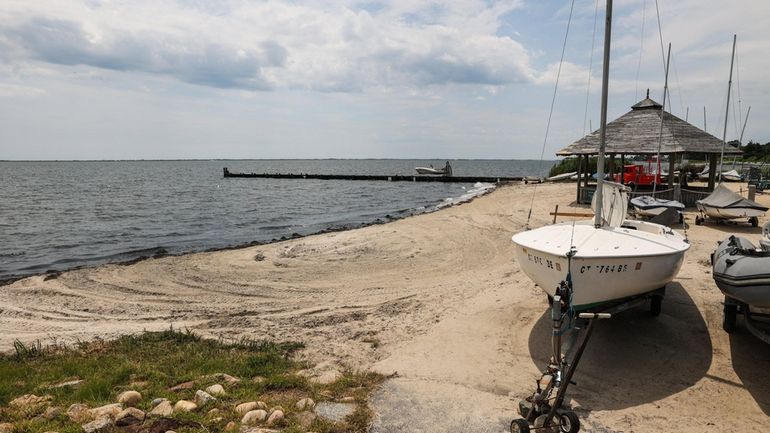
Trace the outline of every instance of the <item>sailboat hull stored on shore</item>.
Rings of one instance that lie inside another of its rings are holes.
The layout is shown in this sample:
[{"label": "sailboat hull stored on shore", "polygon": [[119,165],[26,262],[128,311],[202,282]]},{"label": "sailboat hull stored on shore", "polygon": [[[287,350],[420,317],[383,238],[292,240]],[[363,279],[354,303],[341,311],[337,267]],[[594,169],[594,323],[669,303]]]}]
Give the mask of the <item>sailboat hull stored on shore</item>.
[{"label": "sailboat hull stored on shore", "polygon": [[[646,293],[664,287],[676,276],[683,262],[684,253],[690,246],[681,235],[664,226],[646,222],[625,220],[622,226],[595,228],[592,221],[558,224],[516,234],[512,239],[515,244],[515,258],[526,275],[551,297],[569,271],[574,292],[572,302],[575,310],[587,310],[600,305]],[[573,245],[576,251],[572,259],[568,258],[568,253]]]}]

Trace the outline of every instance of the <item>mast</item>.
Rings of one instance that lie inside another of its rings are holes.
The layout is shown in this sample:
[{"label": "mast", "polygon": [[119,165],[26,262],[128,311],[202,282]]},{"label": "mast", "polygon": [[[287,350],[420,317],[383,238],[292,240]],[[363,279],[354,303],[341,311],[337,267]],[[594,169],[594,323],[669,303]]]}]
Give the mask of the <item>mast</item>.
[{"label": "mast", "polygon": [[597,206],[594,222],[595,227],[598,228],[602,226],[603,195],[602,193],[604,173],[604,155],[606,144],[607,106],[608,94],[609,67],[611,40],[612,0],[607,0],[606,8],[605,27],[604,49],[602,81],[601,111],[600,126],[600,144],[597,165],[597,188],[595,193]]},{"label": "mast", "polygon": [[[668,48],[668,52],[666,60],[665,71],[664,91],[663,96],[663,102],[661,112],[661,117],[659,135],[659,140],[656,157],[657,165],[656,180],[659,175],[660,177],[661,168],[661,164],[660,159],[661,155],[662,139],[664,119],[665,109],[667,97],[668,85],[667,87],[668,79],[669,66],[671,47],[671,43],[669,43]],[[652,196],[655,197],[656,190],[657,184],[657,179],[653,184],[653,191]],[[670,155],[673,157],[673,154]]]},{"label": "mast", "polygon": [[736,43],[737,39],[737,35],[734,35],[733,45],[732,50],[731,62],[728,87],[725,119],[723,133],[723,141],[719,167],[719,180],[721,183],[722,171],[722,167],[726,142],[726,133],[728,121],[729,108],[730,98],[730,92],[732,83],[732,79],[734,59]]},{"label": "mast", "polygon": [[747,112],[743,125],[740,136],[739,140],[739,144],[742,144],[742,139],[744,134],[748,119],[751,108],[751,106],[749,106]]}]

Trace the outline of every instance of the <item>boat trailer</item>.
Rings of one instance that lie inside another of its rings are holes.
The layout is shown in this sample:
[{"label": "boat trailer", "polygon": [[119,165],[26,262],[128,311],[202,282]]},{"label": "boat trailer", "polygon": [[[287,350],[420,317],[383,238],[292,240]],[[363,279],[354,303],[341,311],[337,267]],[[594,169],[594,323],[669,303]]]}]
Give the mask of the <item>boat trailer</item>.
[{"label": "boat trailer", "polygon": [[[743,314],[744,318],[744,322],[747,329],[754,336],[767,344],[770,344],[770,332],[758,326],[756,318],[770,318],[770,314],[766,313],[752,312],[749,305],[738,300],[725,296],[724,307],[723,328],[727,333],[731,333],[736,329],[737,317],[738,314]],[[764,323],[768,323],[766,320]]]},{"label": "boat trailer", "polygon": [[[608,306],[599,311],[575,313],[571,306],[572,289],[570,283],[562,281],[551,301],[551,317],[553,324],[551,341],[553,352],[547,366],[536,383],[536,388],[532,395],[519,402],[519,411],[522,417],[512,421],[510,427],[511,433],[528,433],[532,431],[545,432],[577,433],[580,429],[580,422],[577,414],[568,408],[562,407],[569,384],[577,384],[571,380],[593,332],[596,321],[610,318],[615,314],[650,302],[650,311],[653,316],[660,315],[662,299],[665,293],[665,287]],[[562,351],[562,336],[573,330],[572,341],[567,341],[566,350]],[[572,343],[578,340],[577,347]],[[570,353],[574,349],[574,356]]]}]

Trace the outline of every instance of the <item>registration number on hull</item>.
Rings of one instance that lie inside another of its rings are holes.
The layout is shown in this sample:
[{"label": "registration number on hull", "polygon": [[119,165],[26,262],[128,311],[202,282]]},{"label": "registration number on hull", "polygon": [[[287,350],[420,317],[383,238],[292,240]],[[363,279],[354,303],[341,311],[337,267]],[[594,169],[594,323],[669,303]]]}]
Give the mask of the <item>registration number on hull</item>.
[{"label": "registration number on hull", "polygon": [[[602,274],[622,273],[630,271],[637,271],[642,269],[642,262],[635,262],[637,263],[613,264],[604,264],[582,265],[576,270],[583,274],[589,273]],[[552,260],[544,258],[535,254],[529,253],[525,248],[524,251],[527,256],[528,261],[540,266],[550,269],[561,271],[561,264]]]}]

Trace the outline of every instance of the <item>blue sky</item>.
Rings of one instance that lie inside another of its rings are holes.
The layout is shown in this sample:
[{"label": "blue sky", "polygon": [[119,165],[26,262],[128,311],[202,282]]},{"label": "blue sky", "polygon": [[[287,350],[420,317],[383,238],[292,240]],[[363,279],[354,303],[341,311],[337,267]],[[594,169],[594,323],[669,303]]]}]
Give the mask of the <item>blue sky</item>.
[{"label": "blue sky", "polygon": [[[335,158],[539,158],[570,5],[569,1],[342,1],[69,0],[2,1],[0,8],[0,159]],[[664,42],[672,42],[671,112],[694,123],[702,128],[705,105],[709,132],[721,137],[733,32],[738,34],[738,54],[727,139],[737,138],[741,122],[737,117],[752,106],[744,140],[770,142],[770,79],[770,1],[738,0],[729,5],[713,0],[659,0]],[[651,87],[651,97],[660,101],[663,84],[663,62],[653,0],[615,0],[609,118],[619,117]],[[604,2],[600,3],[590,89],[588,83],[596,0],[576,0],[554,117],[545,152],[546,158],[584,134],[586,95],[589,90],[587,119],[597,128]]]}]

